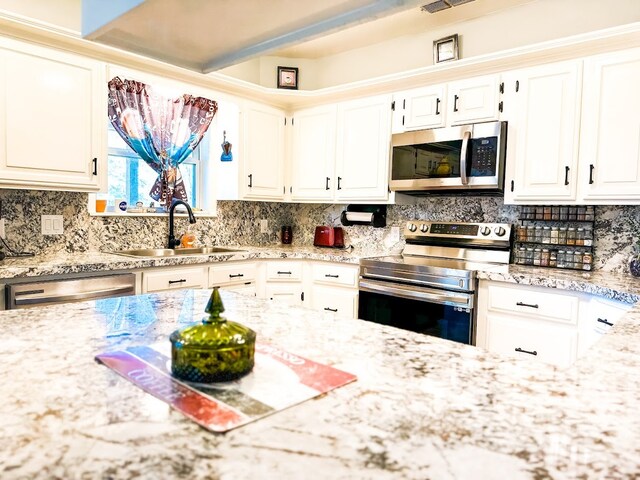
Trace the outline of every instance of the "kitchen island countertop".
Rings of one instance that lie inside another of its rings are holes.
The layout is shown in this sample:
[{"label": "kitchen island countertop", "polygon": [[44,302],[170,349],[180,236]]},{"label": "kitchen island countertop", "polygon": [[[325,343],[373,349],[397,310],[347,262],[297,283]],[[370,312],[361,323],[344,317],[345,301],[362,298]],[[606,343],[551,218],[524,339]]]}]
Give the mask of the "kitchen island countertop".
[{"label": "kitchen island countertop", "polygon": [[[167,340],[169,333],[191,319],[199,319],[209,294],[208,290],[184,290],[166,293],[46,307],[33,310],[0,312],[0,327],[5,335],[0,353],[0,392],[0,478],[189,478],[422,479],[507,478],[511,479],[570,478],[636,478],[640,470],[640,416],[636,411],[640,394],[640,306],[636,306],[578,362],[566,370],[492,354],[485,350],[362,321],[339,317],[222,291],[228,316],[256,330],[260,340],[358,375],[358,381],[225,434],[211,434],[93,360],[98,352]],[[132,334],[110,337],[111,327],[129,322]]]}]

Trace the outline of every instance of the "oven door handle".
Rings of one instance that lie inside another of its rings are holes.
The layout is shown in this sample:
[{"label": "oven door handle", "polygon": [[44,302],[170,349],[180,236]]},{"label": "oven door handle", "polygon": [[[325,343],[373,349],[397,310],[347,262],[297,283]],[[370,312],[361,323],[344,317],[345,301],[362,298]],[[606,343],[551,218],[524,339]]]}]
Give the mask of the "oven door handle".
[{"label": "oven door handle", "polygon": [[359,290],[365,292],[385,294],[432,303],[442,304],[470,309],[473,308],[473,295],[464,293],[459,293],[422,287],[417,287],[409,285],[402,285],[366,279],[361,279],[359,283]]}]

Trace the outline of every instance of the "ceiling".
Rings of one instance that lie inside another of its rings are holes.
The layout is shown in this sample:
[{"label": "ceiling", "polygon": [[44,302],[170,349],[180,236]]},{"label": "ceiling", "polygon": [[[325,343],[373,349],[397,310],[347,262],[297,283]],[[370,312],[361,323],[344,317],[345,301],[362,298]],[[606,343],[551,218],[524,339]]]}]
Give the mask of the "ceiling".
[{"label": "ceiling", "polygon": [[421,11],[420,6],[435,0],[324,0],[317,2],[294,0],[147,0],[82,0],[83,37],[95,41],[205,73],[218,70],[263,55],[304,58],[318,58],[396,37],[474,18],[533,0],[446,0],[450,2],[470,2],[432,14]]}]

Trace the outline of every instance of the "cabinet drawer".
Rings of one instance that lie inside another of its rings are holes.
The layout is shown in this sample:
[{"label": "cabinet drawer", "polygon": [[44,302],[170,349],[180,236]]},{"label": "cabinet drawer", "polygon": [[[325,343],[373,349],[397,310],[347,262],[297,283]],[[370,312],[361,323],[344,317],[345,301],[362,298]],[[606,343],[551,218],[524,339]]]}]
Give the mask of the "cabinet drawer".
[{"label": "cabinet drawer", "polygon": [[257,291],[256,284],[252,282],[245,282],[247,283],[242,283],[234,285],[230,285],[223,288],[226,290],[240,293],[244,295],[255,297],[257,296]]},{"label": "cabinet drawer", "polygon": [[240,283],[253,282],[257,276],[257,264],[254,262],[242,262],[240,263],[233,263],[217,265],[209,267],[209,287],[219,286]]},{"label": "cabinet drawer", "polygon": [[152,271],[143,273],[143,287],[144,292],[153,292],[176,289],[187,288],[202,288],[205,286],[206,276],[204,267],[193,268],[173,269],[165,271]]},{"label": "cabinet drawer", "polygon": [[311,305],[313,309],[351,318],[357,318],[357,311],[358,291],[339,288],[323,287],[314,287],[312,293],[312,298]]},{"label": "cabinet drawer", "polygon": [[550,289],[532,287],[493,285],[488,285],[488,311],[515,313],[522,315],[526,315],[567,324],[576,324],[579,298],[575,296],[545,291]]},{"label": "cabinet drawer", "polygon": [[276,281],[281,280],[285,281],[290,280],[295,280],[297,281],[302,279],[302,262],[286,261],[278,261],[274,262],[266,262],[266,277],[268,281]]},{"label": "cabinet drawer", "polygon": [[343,265],[338,265],[330,263],[318,263],[313,265],[313,283],[356,287],[359,273],[358,270],[359,266]]},{"label": "cabinet drawer", "polygon": [[487,328],[487,347],[489,351],[552,364],[563,367],[569,366],[576,359],[577,331],[572,327],[555,326],[546,322],[536,322],[536,320],[521,320],[496,315],[488,317]]}]

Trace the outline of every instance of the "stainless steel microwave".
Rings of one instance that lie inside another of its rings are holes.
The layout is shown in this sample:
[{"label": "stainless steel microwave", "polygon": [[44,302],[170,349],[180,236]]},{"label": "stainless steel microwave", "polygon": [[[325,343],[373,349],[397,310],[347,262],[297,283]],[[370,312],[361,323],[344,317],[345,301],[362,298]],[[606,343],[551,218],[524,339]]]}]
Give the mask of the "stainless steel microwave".
[{"label": "stainless steel microwave", "polygon": [[498,193],[503,191],[507,122],[488,122],[455,127],[413,131],[392,135],[391,190],[414,195],[423,195],[431,193],[442,193],[451,191],[473,193]]}]

